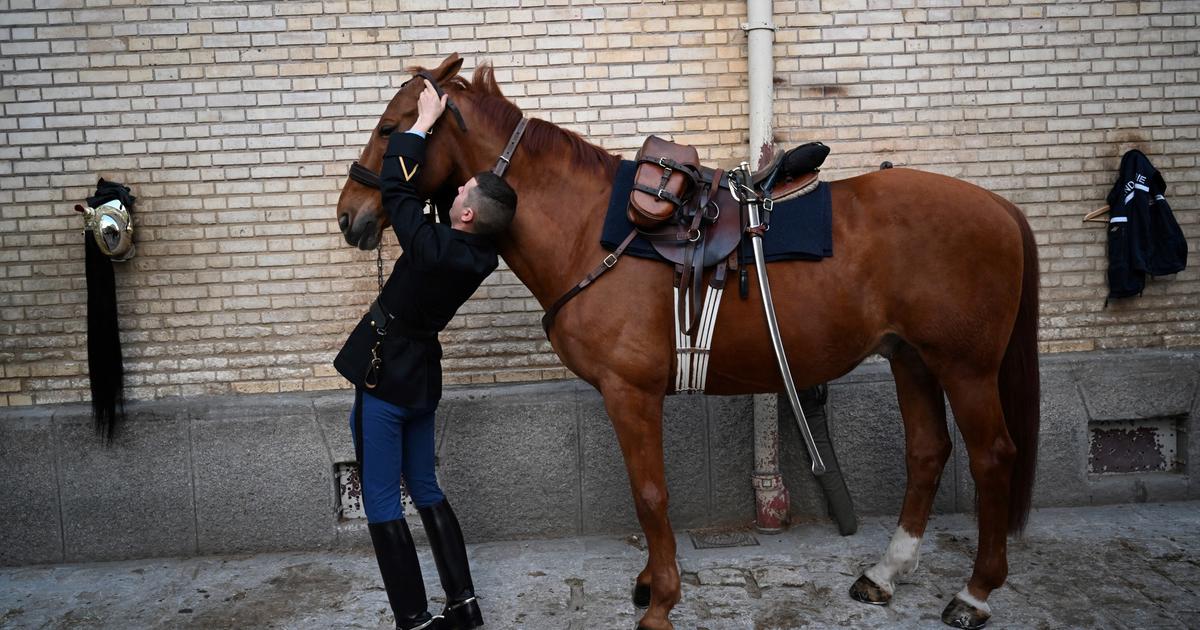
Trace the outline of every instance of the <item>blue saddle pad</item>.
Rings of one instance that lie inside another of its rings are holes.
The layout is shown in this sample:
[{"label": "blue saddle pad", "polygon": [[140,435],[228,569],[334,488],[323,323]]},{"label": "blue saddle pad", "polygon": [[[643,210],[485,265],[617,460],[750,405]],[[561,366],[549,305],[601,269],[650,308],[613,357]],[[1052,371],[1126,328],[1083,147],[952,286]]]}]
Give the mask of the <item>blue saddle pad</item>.
[{"label": "blue saddle pad", "polygon": [[[828,184],[822,181],[815,190],[801,197],[775,204],[769,226],[763,241],[764,255],[767,262],[790,260],[816,260],[833,255],[832,234],[831,197]],[[601,245],[612,252],[635,227],[627,218],[626,211],[637,165],[634,161],[622,160],[615,177],[601,236]],[[626,250],[627,255],[665,261],[654,249],[651,243],[639,236],[632,241]],[[741,263],[753,263],[753,253],[748,245],[743,248]]]}]

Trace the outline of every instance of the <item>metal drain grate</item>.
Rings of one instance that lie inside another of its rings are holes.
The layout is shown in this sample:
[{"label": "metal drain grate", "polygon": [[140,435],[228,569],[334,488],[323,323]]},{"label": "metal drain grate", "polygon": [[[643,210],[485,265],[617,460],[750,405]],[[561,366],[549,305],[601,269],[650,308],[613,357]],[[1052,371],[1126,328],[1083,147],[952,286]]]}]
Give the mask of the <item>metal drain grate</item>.
[{"label": "metal drain grate", "polygon": [[338,503],[336,512],[339,520],[365,519],[365,513],[362,503],[362,493],[359,469],[356,462],[340,462],[334,464],[334,475],[338,488]]},{"label": "metal drain grate", "polygon": [[689,533],[695,549],[722,548],[752,546],[756,546],[760,544],[751,532],[743,530],[716,529],[718,530],[690,530]]},{"label": "metal drain grate", "polygon": [[[348,521],[366,518],[362,497],[362,488],[359,465],[355,462],[339,462],[334,464],[334,477],[337,484],[338,502],[336,510],[336,514],[339,521]],[[418,513],[406,489],[402,484],[402,503],[405,515],[415,517]]]},{"label": "metal drain grate", "polygon": [[1089,421],[1090,437],[1090,451],[1087,472],[1096,474],[1160,472],[1175,473],[1184,472],[1185,458],[1179,450],[1179,445],[1186,433],[1186,415],[1150,418],[1122,421]]}]

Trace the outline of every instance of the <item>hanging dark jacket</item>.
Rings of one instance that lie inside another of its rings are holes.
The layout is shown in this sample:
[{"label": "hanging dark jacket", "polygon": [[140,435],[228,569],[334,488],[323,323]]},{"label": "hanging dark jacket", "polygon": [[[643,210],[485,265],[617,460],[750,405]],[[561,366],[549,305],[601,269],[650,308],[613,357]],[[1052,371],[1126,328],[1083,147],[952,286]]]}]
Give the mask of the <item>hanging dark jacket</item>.
[{"label": "hanging dark jacket", "polygon": [[[397,405],[414,408],[430,408],[440,400],[442,380],[440,360],[443,354],[436,334],[444,329],[459,308],[499,264],[496,249],[490,238],[453,229],[446,225],[427,221],[423,214],[425,203],[411,183],[423,162],[426,139],[411,133],[395,133],[390,137],[381,170],[382,201],[403,251],[378,298],[379,305],[393,318],[382,337],[372,325],[372,316],[369,311],[358,324],[335,359],[334,366],[347,380],[375,397]],[[379,384],[372,388],[365,387],[366,376],[372,360],[371,351],[378,341],[381,364],[375,378]]]},{"label": "hanging dark jacket", "polygon": [[1135,149],[1127,152],[1122,158],[1117,180],[1107,198],[1110,209],[1110,217],[1108,229],[1109,283],[1109,298],[1121,298],[1140,294],[1145,286],[1145,274],[1157,276],[1180,272],[1186,265],[1187,245],[1183,234],[1165,198],[1165,180],[1142,152]]}]

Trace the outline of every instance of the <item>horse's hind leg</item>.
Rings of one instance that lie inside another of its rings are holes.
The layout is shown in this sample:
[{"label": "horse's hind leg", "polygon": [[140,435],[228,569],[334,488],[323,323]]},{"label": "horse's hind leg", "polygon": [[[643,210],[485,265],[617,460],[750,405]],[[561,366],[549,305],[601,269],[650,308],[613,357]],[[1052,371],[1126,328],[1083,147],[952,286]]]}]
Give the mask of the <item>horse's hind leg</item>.
[{"label": "horse's hind leg", "polygon": [[669,630],[673,628],[667,616],[680,598],[680,580],[677,566],[675,537],[668,518],[668,496],[664,467],[662,436],[663,395],[647,393],[622,383],[602,388],[605,403],[623,453],[638,518],[646,537],[649,557],[646,567],[637,578],[634,595],[635,601],[649,589],[649,608],[637,626],[648,630]]},{"label": "horse's hind leg", "polygon": [[905,343],[895,349],[890,359],[905,429],[907,486],[898,527],[879,563],[868,569],[851,587],[850,594],[856,600],[871,604],[884,605],[890,601],[894,592],[894,579],[899,575],[909,574],[916,569],[919,559],[919,549],[943,469],[952,449],[947,427],[942,388],[913,348]]},{"label": "horse's hind leg", "polygon": [[1006,553],[1011,472],[1016,451],[1006,426],[1001,405],[996,374],[987,375],[943,380],[952,407],[970,459],[970,468],[977,488],[979,540],[973,573],[966,587],[956,595],[943,612],[942,620],[949,625],[962,628],[981,628],[991,615],[987,600],[991,592],[1004,583],[1008,572]]}]

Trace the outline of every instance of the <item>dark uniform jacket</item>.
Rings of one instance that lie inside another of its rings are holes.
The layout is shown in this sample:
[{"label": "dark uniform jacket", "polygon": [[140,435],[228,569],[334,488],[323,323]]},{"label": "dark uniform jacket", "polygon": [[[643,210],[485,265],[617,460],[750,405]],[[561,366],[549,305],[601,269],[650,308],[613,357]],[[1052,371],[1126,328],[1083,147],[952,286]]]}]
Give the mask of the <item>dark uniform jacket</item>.
[{"label": "dark uniform jacket", "polygon": [[366,388],[364,382],[371,360],[371,350],[381,338],[371,324],[371,314],[364,315],[333,363],[337,371],[357,387],[377,398],[405,407],[426,408],[434,406],[441,398],[441,348],[437,335],[498,264],[496,249],[489,238],[453,229],[446,225],[426,221],[423,214],[424,203],[409,180],[414,180],[424,158],[425,138],[408,132],[393,134],[390,138],[381,171],[382,202],[403,250],[377,301],[393,318],[378,350],[382,363],[378,373],[378,386]]},{"label": "dark uniform jacket", "polygon": [[1165,182],[1162,176],[1141,151],[1132,150],[1123,155],[1117,180],[1107,199],[1110,209],[1110,220],[1108,229],[1109,283],[1109,298],[1121,298],[1140,294],[1145,286],[1145,274],[1156,276],[1178,273],[1186,266],[1187,245],[1183,234],[1165,198]]}]

